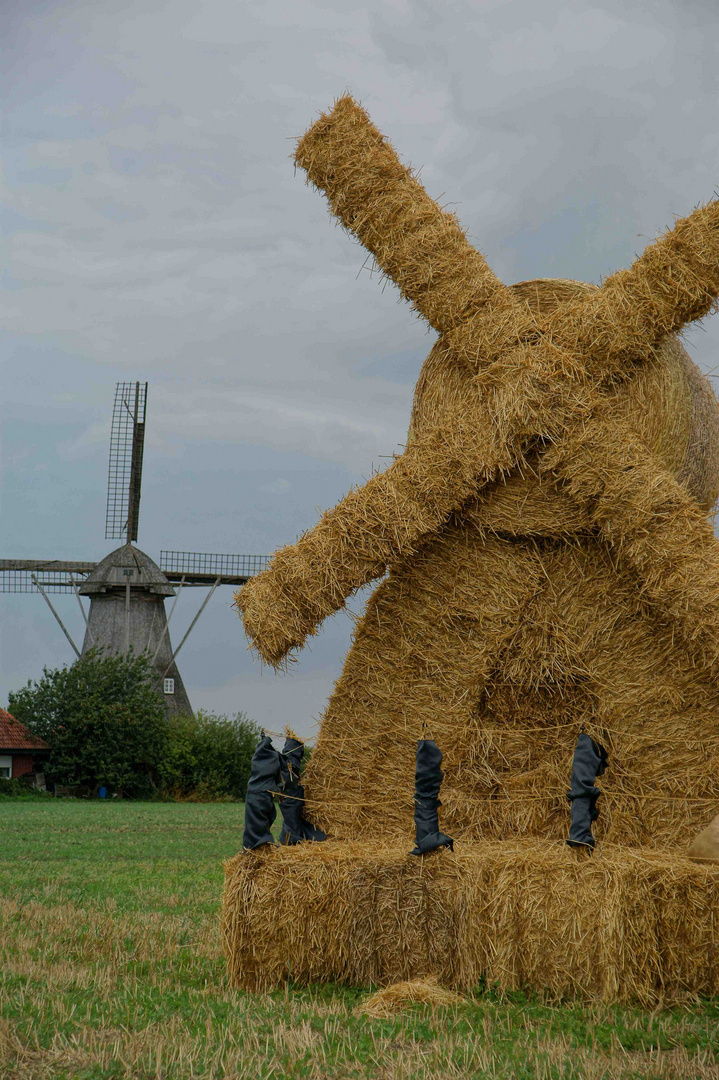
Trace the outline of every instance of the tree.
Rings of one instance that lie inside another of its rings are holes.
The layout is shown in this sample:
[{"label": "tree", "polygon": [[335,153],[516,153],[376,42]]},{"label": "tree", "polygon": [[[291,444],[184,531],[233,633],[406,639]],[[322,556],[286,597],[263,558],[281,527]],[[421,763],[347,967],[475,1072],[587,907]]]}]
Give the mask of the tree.
[{"label": "tree", "polygon": [[260,735],[258,727],[242,713],[238,713],[232,718],[199,711],[193,716],[173,716],[168,719],[168,739],[167,750],[160,771],[163,788],[169,793],[182,797],[192,794],[208,799],[226,796],[244,799],[250,770],[250,761]]},{"label": "tree", "polygon": [[63,785],[80,785],[93,790],[103,786],[127,796],[146,796],[156,789],[161,765],[167,748],[168,724],[162,696],[154,685],[154,671],[145,657],[129,655],[105,656],[93,649],[71,666],[43,672],[43,677],[9,696],[9,711],[35,734],[45,739],[53,749],[46,770],[48,781]]}]

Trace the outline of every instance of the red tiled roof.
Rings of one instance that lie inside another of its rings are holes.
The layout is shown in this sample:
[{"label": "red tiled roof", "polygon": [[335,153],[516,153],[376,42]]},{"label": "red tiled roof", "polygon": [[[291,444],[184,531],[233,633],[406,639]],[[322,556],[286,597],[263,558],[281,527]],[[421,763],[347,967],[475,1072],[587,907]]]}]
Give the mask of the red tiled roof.
[{"label": "red tiled roof", "polygon": [[0,750],[50,750],[49,744],[42,739],[32,735],[26,727],[5,710],[0,707]]}]

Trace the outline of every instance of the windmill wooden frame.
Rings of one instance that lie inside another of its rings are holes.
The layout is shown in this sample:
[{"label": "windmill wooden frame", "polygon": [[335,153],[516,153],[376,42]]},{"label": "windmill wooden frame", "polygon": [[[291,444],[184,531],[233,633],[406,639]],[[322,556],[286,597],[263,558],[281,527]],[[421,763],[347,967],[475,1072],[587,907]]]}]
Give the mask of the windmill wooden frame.
[{"label": "windmill wooden frame", "polygon": [[[160,566],[132,543],[138,539],[148,384],[137,381],[116,383],[111,428],[105,527],[105,539],[124,539],[124,544],[101,560],[0,559],[0,592],[40,592],[78,659],[92,648],[110,654],[133,652],[147,657],[156,673],[156,682],[168,710],[188,714],[192,708],[175,659],[219,585],[241,585],[265,565],[266,557],[163,550],[160,555]],[[207,586],[208,590],[180,643],[173,649],[169,628],[179,595],[185,587]],[[85,636],[80,649],[50,598],[50,594],[74,592],[82,614]],[[165,611],[165,599],[175,597],[168,617]],[[84,607],[82,597],[90,598],[89,613]]]}]

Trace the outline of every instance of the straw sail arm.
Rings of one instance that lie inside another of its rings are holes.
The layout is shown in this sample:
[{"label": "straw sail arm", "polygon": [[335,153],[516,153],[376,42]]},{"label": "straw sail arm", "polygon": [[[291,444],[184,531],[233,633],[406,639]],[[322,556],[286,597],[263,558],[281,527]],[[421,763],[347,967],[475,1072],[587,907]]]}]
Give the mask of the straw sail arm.
[{"label": "straw sail arm", "polygon": [[300,647],[326,617],[339,610],[353,591],[383,575],[392,563],[412,556],[427,539],[440,531],[449,517],[490,482],[507,475],[520,464],[537,439],[558,442],[592,407],[583,386],[566,377],[574,360],[548,346],[533,354],[529,346],[512,350],[475,380],[473,394],[446,406],[431,427],[419,434],[385,472],[372,477],[364,486],[351,492],[295,544],[279,550],[266,570],[236,592],[236,605],[243,617],[246,632],[263,659],[276,667],[292,648]]},{"label": "straw sail arm", "polygon": [[662,339],[712,312],[719,294],[719,199],[699,207],[650,245],[629,269],[619,271],[608,278],[597,292],[576,302],[559,306],[549,320],[556,342],[584,356],[588,371],[611,373],[635,359],[646,359]]},{"label": "straw sail arm", "polygon": [[265,662],[278,665],[290,649],[300,646],[325,618],[341,608],[352,591],[383,575],[392,562],[412,556],[427,537],[435,534],[444,524],[449,514],[457,510],[489,480],[510,471],[522,450],[504,440],[504,426],[495,420],[494,405],[475,402],[472,408],[466,402],[442,413],[442,423],[421,434],[385,472],[374,476],[361,488],[353,490],[333,509],[325,513],[313,530],[305,534],[297,543],[279,550],[266,570],[243,586],[236,594],[236,604],[243,618],[246,631]]},{"label": "straw sail arm", "polygon": [[344,96],[308,130],[298,143],[294,161],[304,169],[310,182],[325,193],[331,210],[345,228],[356,236],[373,256],[384,274],[396,283],[404,296],[438,332],[446,332],[466,319],[467,315],[488,304],[497,315],[502,312],[521,313],[522,309],[508,288],[494,275],[484,258],[468,241],[455,216],[442,210],[429,196],[412,171],[402,164],[391,145],[371,122],[367,113],[349,96]]},{"label": "straw sail arm", "polygon": [[565,489],[590,514],[605,540],[613,546],[615,557],[629,569],[638,580],[643,599],[675,622],[696,666],[714,673],[719,669],[719,544],[704,511],[659,463],[629,426],[613,415],[610,422],[600,412],[573,433],[561,447],[552,448],[545,458],[546,465],[555,456],[555,473]]}]

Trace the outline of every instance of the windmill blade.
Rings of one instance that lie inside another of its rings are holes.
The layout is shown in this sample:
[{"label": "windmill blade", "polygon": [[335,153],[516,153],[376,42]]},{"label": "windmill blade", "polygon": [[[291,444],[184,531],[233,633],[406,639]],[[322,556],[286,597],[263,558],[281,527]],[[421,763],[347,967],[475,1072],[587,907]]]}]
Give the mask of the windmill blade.
[{"label": "windmill blade", "polygon": [[435,329],[444,334],[485,307],[492,309],[492,322],[479,318],[477,351],[487,362],[509,342],[517,340],[519,325],[526,323],[526,310],[490,268],[484,257],[469,243],[455,216],[442,209],[428,194],[413,171],[402,164],[392,146],[371,121],[366,111],[346,94],[299,139],[294,161],[307,172],[308,181],[324,192],[335,217],[372,254],[380,270],[399,287],[403,295]]},{"label": "windmill blade", "polygon": [[39,592],[38,583],[48,592],[58,593],[75,591],[77,585],[83,581],[96,567],[98,563],[76,561],[5,559],[0,561],[0,593],[30,593]]},{"label": "windmill blade", "polygon": [[111,430],[105,538],[112,539],[137,540],[146,413],[147,383],[129,383],[121,382],[116,384]]},{"label": "windmill blade", "polygon": [[669,335],[681,332],[688,324],[704,317],[715,307],[719,291],[719,199],[697,208],[650,244],[631,266],[607,277],[600,288],[592,288],[586,295],[572,299],[558,306],[548,319],[544,329],[553,341],[576,355],[581,355],[587,371],[607,375],[627,369],[634,361],[651,357],[658,343]]},{"label": "windmill blade", "polygon": [[646,446],[629,423],[612,416],[610,423],[600,409],[570,440],[549,450],[545,457],[567,492],[582,505],[587,506],[604,540],[612,547],[616,560],[629,568],[637,581],[642,601],[652,606],[662,618],[675,622],[695,669],[711,673],[715,679],[719,663],[719,546],[711,520],[689,492],[671,475]]},{"label": "windmill blade", "polygon": [[160,567],[170,582],[180,581],[185,585],[211,585],[218,579],[220,584],[242,585],[248,580],[261,572],[269,562],[270,557],[265,555],[240,555],[162,550],[160,554]]},{"label": "windmill blade", "polygon": [[145,383],[141,393],[140,384],[136,382],[134,402],[134,417],[130,475],[127,540],[137,540],[138,532],[142,469],[144,446],[147,391],[147,383]]}]

